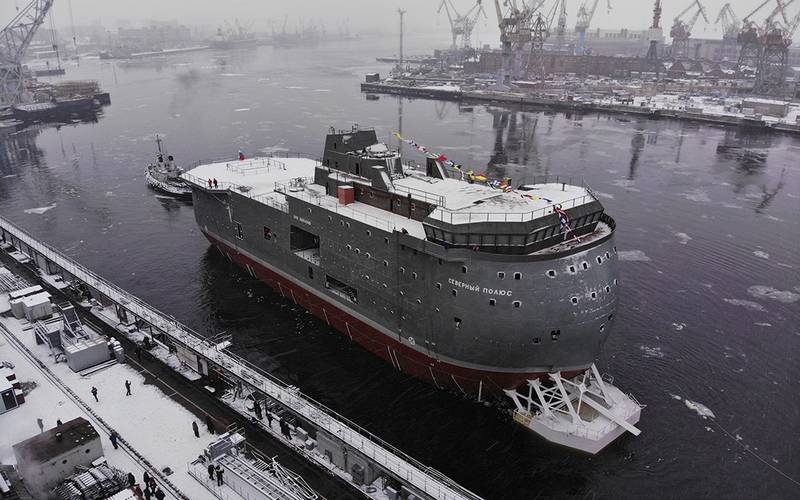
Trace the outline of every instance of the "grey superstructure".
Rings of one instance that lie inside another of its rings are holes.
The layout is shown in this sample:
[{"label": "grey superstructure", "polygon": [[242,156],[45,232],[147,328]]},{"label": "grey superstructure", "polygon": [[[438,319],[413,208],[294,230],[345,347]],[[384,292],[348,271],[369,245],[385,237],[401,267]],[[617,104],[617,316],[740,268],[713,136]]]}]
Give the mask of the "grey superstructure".
[{"label": "grey superstructure", "polygon": [[[508,192],[461,173],[431,155],[423,168],[404,165],[397,153],[379,142],[374,130],[355,129],[328,133],[321,162],[304,157],[260,158],[202,165],[182,176],[192,187],[197,224],[210,241],[230,258],[292,300],[399,369],[435,384],[482,398],[560,370],[566,377],[589,369],[612,328],[617,300],[617,258],[614,243],[614,222],[588,187],[553,177]],[[565,214],[562,222],[556,207]]]}]

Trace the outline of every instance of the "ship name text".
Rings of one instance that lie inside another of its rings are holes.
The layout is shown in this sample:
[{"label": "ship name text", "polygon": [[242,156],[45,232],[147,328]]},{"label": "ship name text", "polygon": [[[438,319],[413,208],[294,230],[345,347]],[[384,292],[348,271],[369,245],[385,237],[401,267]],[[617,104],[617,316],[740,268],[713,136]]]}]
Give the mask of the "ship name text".
[{"label": "ship name text", "polygon": [[297,221],[301,222],[307,225],[312,225],[311,221],[307,219],[300,217],[297,215],[293,215],[293,219]]},{"label": "ship name text", "polygon": [[503,289],[496,289],[485,287],[481,287],[480,285],[472,283],[467,283],[457,280],[453,278],[449,278],[448,283],[451,285],[462,288],[469,291],[479,292],[487,295],[510,296],[512,295],[512,291]]}]

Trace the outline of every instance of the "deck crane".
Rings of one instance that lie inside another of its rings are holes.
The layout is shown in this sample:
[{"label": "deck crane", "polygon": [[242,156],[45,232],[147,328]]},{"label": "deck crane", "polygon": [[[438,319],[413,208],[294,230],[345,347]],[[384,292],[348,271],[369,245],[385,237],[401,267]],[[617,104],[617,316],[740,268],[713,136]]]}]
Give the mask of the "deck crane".
[{"label": "deck crane", "polygon": [[[476,0],[476,3],[463,15],[459,14],[451,0],[442,0],[437,13],[441,13],[444,8],[451,28],[452,42],[451,48],[455,50],[460,48],[467,49],[471,48],[471,36],[481,14],[486,18],[486,14],[482,4],[482,0]],[[461,43],[459,47],[458,40],[459,35],[461,38]]]},{"label": "deck crane", "polygon": [[723,34],[720,58],[726,60],[732,60],[736,58],[737,54],[737,37],[741,28],[741,22],[736,15],[733,10],[729,2],[724,4],[719,12],[714,24],[721,24],[723,30]]},{"label": "deck crane", "polygon": [[[586,32],[591,23],[597,8],[599,0],[593,0],[591,8],[586,8],[590,0],[585,0],[580,6],[577,13],[575,30],[578,35],[578,39],[575,49],[575,55],[584,55],[585,51],[585,38]],[[611,8],[610,0],[607,0],[609,11]]]},{"label": "deck crane", "polygon": [[27,49],[37,29],[44,21],[46,15],[52,6],[54,0],[32,0],[24,8],[20,9],[16,15],[0,32],[0,107],[13,105],[20,102],[25,88],[22,60]]},{"label": "deck crane", "polygon": [[[692,29],[701,15],[705,22],[709,23],[705,8],[698,0],[693,0],[682,12],[675,17],[670,32],[672,39],[672,57],[675,59],[684,59],[688,58],[688,46]],[[683,18],[692,8],[696,8],[694,14],[690,17],[688,21],[684,21]]]}]

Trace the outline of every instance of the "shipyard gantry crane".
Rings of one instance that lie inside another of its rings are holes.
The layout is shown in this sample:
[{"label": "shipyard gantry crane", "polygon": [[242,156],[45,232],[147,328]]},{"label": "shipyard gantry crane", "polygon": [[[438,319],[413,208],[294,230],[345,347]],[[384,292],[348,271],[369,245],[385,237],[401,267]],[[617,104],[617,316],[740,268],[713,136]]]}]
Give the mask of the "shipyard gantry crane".
[{"label": "shipyard gantry crane", "polygon": [[737,56],[737,38],[741,28],[741,22],[736,15],[732,8],[730,3],[725,3],[719,12],[714,24],[721,24],[723,31],[722,43],[720,55],[720,59],[725,60],[734,60]]},{"label": "shipyard gantry crane", "polygon": [[46,14],[52,6],[54,0],[33,0],[18,12],[17,14],[0,32],[0,106],[9,106],[19,103],[25,89],[25,80],[22,67],[22,59],[37,29],[44,21]]},{"label": "shipyard gantry crane", "polygon": [[742,24],[739,32],[737,36],[737,44],[739,47],[739,53],[736,66],[736,75],[740,77],[744,76],[746,70],[751,70],[756,71],[760,55],[760,40],[759,25],[751,19],[764,7],[773,0],[765,0],[742,19]]},{"label": "shipyard gantry crane", "polygon": [[663,69],[660,60],[658,46],[658,42],[663,40],[663,35],[660,24],[662,9],[661,0],[654,0],[653,15],[652,22],[649,31],[649,45],[645,60],[649,70],[655,72],[657,77]]},{"label": "shipyard gantry crane", "polygon": [[[592,7],[587,9],[588,2],[591,0],[585,0],[580,6],[577,13],[575,30],[578,36],[577,43],[575,49],[575,55],[584,55],[585,51],[585,40],[586,32],[594,16],[599,0],[593,0]],[[609,1],[609,9],[611,8],[610,4],[610,0]]]},{"label": "shipyard gantry crane", "polygon": [[[675,17],[670,32],[672,39],[672,57],[677,60],[682,59],[687,59],[689,54],[689,40],[691,36],[691,31],[701,15],[705,22],[709,23],[704,6],[697,0],[693,0],[682,12]],[[694,8],[696,8],[694,14],[690,17],[688,21],[684,21],[683,17]]]},{"label": "shipyard gantry crane", "polygon": [[507,0],[503,3],[508,7],[504,14],[500,0],[495,0],[495,6],[500,36],[502,51],[502,61],[497,77],[495,87],[499,89],[510,89],[512,77],[520,77],[521,56],[523,47],[531,42],[532,37],[530,24],[534,10],[528,5],[522,1],[518,4],[517,0]]},{"label": "shipyard gantry crane", "polygon": [[[790,21],[786,14],[786,8],[793,4],[796,0],[776,0],[777,5],[761,26],[759,40],[759,55],[754,84],[753,92],[760,95],[783,97],[786,91],[786,73],[788,65],[788,57],[789,47],[792,42],[792,38],[800,22],[800,13]],[[776,20],[779,13],[784,23]]]},{"label": "shipyard gantry crane", "polygon": [[[471,49],[471,36],[478,21],[481,14],[486,18],[486,14],[482,4],[482,0],[476,0],[476,3],[463,15],[459,14],[451,0],[442,0],[437,13],[441,13],[444,8],[451,28],[452,42],[451,48],[455,50],[460,49]],[[458,37],[461,36],[461,45],[458,44]]]}]

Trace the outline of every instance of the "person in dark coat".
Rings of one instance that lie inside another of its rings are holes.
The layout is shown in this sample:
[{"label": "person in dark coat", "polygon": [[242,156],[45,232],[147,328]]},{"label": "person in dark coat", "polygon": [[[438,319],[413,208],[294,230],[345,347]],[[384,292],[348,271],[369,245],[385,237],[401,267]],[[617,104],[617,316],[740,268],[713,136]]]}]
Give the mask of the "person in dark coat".
[{"label": "person in dark coat", "polygon": [[126,392],[126,396],[130,396],[131,394],[131,382],[128,380],[125,381]]},{"label": "person in dark coat", "polygon": [[129,472],[127,476],[128,482],[130,487],[132,488],[136,483],[135,478],[133,474]]},{"label": "person in dark coat", "polygon": [[150,482],[150,479],[151,477],[147,471],[144,471],[143,476],[143,481],[146,487],[147,486],[148,486]]},{"label": "person in dark coat", "polygon": [[209,477],[213,482],[216,478],[215,477],[215,468],[213,463],[209,463],[208,468]]},{"label": "person in dark coat", "polygon": [[213,420],[210,415],[206,415],[205,420],[206,425],[209,433],[214,434],[214,424]]},{"label": "person in dark coat", "polygon": [[98,401],[99,403],[98,395],[98,391],[96,387],[92,386],[91,391],[92,394],[97,403]]},{"label": "person in dark coat", "polygon": [[151,500],[152,496],[152,493],[149,487],[149,486],[145,488],[143,492],[145,499],[146,500]]},{"label": "person in dark coat", "polygon": [[59,426],[63,425],[63,421],[62,423],[61,419],[57,419],[56,422],[57,426]]},{"label": "person in dark coat", "polygon": [[272,420],[273,422],[273,417],[271,413],[267,410],[266,414],[268,422],[269,427],[271,428]]},{"label": "person in dark coat", "polygon": [[40,429],[40,432],[43,432],[44,428],[44,424],[42,418],[37,418],[37,424]]},{"label": "person in dark coat", "polygon": [[143,493],[139,485],[138,484],[134,486],[133,491],[137,498],[142,498],[143,494]]},{"label": "person in dark coat", "polygon": [[119,437],[115,430],[110,433],[110,434],[109,438],[114,448],[114,449],[118,449],[118,437]]},{"label": "person in dark coat", "polygon": [[158,487],[155,491],[154,495],[157,500],[164,500],[165,496],[164,492],[159,488]]},{"label": "person in dark coat", "polygon": [[215,469],[218,487],[223,485],[223,470],[218,464]]},{"label": "person in dark coat", "polygon": [[263,417],[261,408],[260,404],[257,400],[255,401],[254,402],[254,411],[257,418],[257,419],[261,420]]},{"label": "person in dark coat", "polygon": [[200,437],[198,425],[197,425],[196,421],[193,421],[192,424],[192,428],[195,436],[198,438]]}]

